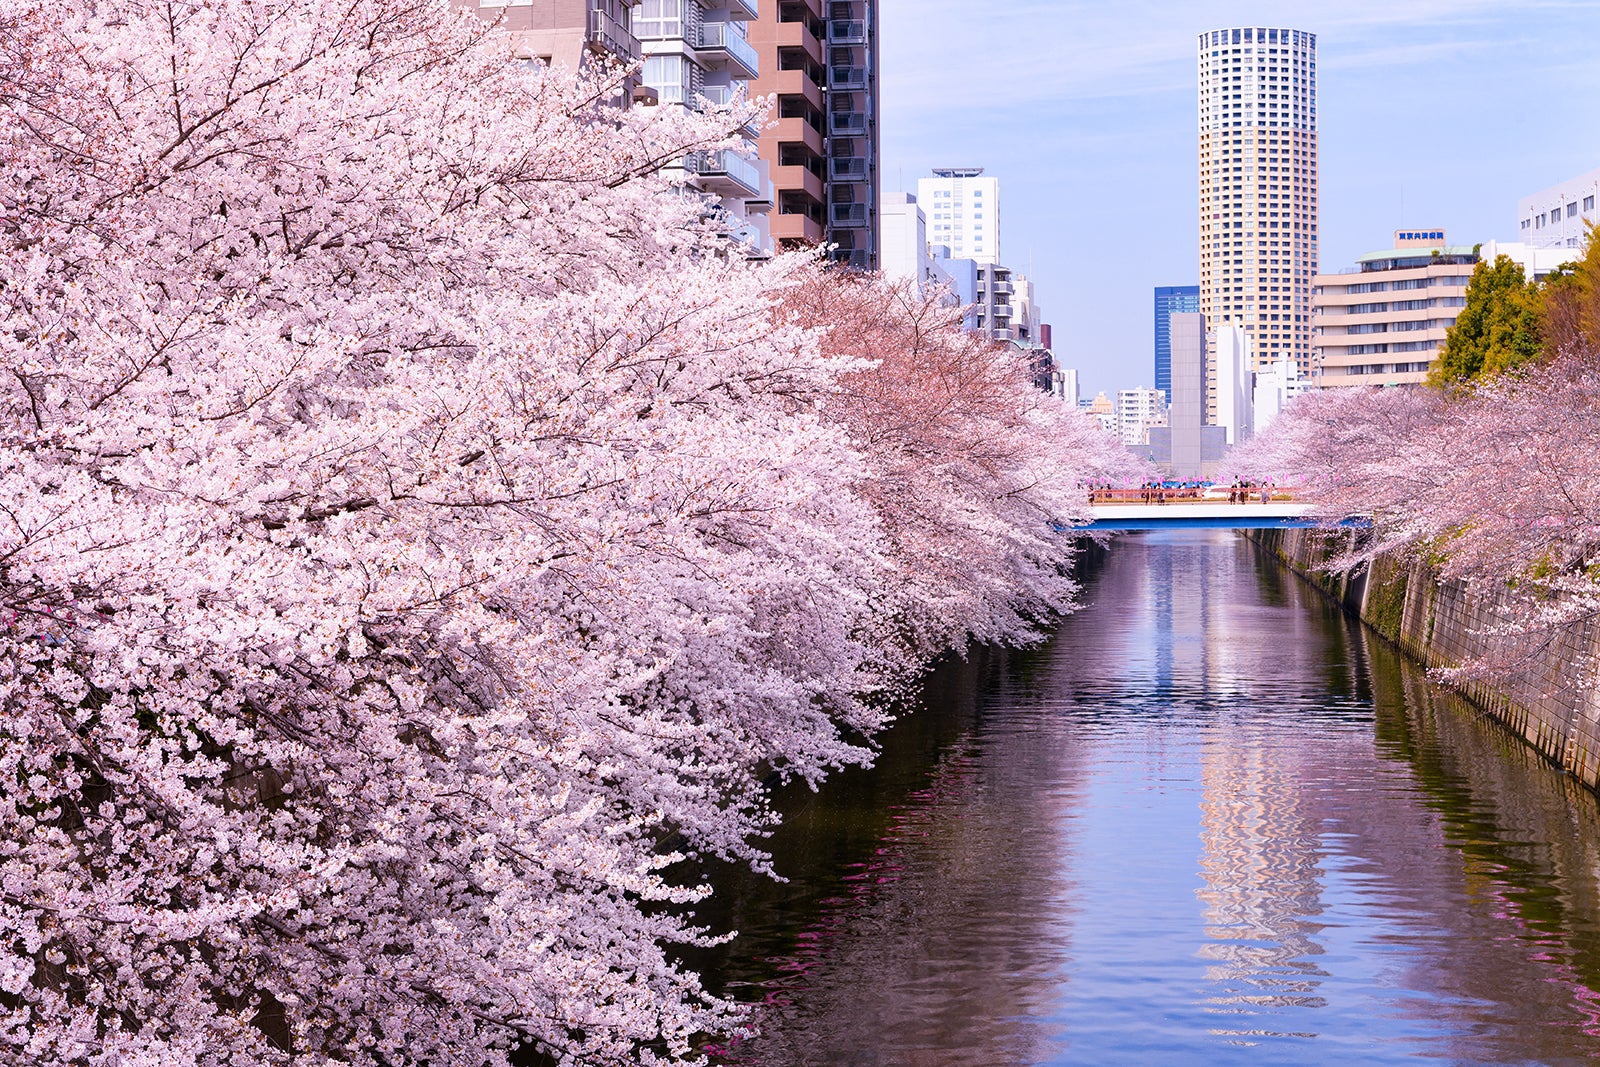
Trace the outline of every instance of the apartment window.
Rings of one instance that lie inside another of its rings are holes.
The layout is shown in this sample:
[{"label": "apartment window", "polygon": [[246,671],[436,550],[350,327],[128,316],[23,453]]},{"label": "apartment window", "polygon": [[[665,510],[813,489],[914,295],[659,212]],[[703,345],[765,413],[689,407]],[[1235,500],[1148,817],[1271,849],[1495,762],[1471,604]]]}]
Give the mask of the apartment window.
[{"label": "apartment window", "polygon": [[[682,103],[690,98],[691,71],[685,57],[681,55],[658,55],[645,58],[642,74],[643,83],[657,90],[661,103]],[[678,0],[657,0],[661,3],[676,3]]]},{"label": "apartment window", "polygon": [[[632,29],[637,37],[644,38],[679,37],[683,36],[683,5],[686,0],[644,0],[633,16]],[[647,84],[655,85],[646,77]]]},{"label": "apartment window", "polygon": [[1575,201],[1566,205],[1566,211],[1567,217],[1575,217],[1578,212],[1578,203]]},{"label": "apartment window", "polygon": [[1588,212],[1594,210],[1595,204],[1595,195],[1591,195],[1584,198],[1582,206],[1583,211]]}]

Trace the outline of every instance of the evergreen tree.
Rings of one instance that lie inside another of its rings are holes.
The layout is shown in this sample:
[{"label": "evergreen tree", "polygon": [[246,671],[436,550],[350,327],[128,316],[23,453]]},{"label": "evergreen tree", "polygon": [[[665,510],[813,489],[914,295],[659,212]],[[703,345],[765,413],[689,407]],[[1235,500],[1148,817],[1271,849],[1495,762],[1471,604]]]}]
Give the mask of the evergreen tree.
[{"label": "evergreen tree", "polygon": [[1541,300],[1538,285],[1525,279],[1521,266],[1503,254],[1492,263],[1480,262],[1474,271],[1467,290],[1465,307],[1448,334],[1443,351],[1429,380],[1434,386],[1446,386],[1504,372],[1537,358],[1541,354],[1540,327]]}]

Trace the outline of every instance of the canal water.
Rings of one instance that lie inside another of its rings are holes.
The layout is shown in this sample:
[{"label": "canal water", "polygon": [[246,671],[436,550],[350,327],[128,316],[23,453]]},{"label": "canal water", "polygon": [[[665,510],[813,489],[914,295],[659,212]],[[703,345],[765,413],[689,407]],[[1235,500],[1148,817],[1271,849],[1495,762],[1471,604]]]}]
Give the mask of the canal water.
[{"label": "canal water", "polygon": [[729,1067],[1001,1067],[1040,1064],[1572,1064],[1600,1062],[1600,829],[1595,801],[1355,626],[1301,582],[1232,532],[1123,535],[1085,582],[1085,605],[1040,649],[981,655],[937,672],[921,708],[887,733],[877,766],[783,797],[788,822],[770,843],[785,883],[719,871],[718,909],[701,918],[740,937],[699,964],[713,989],[754,1004],[759,1035],[714,1052]]}]

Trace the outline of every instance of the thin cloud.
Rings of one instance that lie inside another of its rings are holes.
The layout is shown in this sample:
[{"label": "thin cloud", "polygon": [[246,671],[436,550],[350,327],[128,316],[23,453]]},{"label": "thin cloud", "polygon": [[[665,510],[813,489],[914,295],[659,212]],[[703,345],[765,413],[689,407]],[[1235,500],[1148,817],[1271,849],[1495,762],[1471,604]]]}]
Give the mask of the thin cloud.
[{"label": "thin cloud", "polygon": [[[1600,11],[1600,0],[1538,0],[1510,7],[1496,0],[1350,0],[1309,13],[1304,5],[1275,4],[1241,15],[1233,3],[1104,2],[1021,2],[1004,5],[973,5],[967,0],[884,0],[884,91],[902,117],[962,110],[989,112],[1023,104],[1087,102],[1187,92],[1194,86],[1194,40],[1202,29],[1247,25],[1299,26],[1317,33],[1325,69],[1335,70],[1367,68],[1505,46],[1507,23],[1515,23],[1524,38],[1545,30],[1538,21],[1548,16]],[[1449,42],[1396,42],[1395,32],[1425,29],[1432,37],[1449,28]]]}]

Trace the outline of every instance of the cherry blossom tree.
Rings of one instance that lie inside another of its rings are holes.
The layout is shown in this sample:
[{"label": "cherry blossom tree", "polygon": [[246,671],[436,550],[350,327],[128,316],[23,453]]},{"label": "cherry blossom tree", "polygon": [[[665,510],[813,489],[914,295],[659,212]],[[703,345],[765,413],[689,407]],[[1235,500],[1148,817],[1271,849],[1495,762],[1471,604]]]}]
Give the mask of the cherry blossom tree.
[{"label": "cherry blossom tree", "polygon": [[916,665],[972,637],[985,642],[1017,643],[1036,637],[1038,622],[1069,606],[1075,587],[1067,573],[1076,536],[1069,525],[1089,520],[1081,486],[1085,481],[1135,484],[1150,477],[1144,465],[1090,419],[1035,388],[1024,353],[961,328],[965,311],[940,290],[918,295],[909,281],[889,282],[860,276],[844,279],[814,273],[786,297],[785,308],[798,322],[825,330],[824,350],[861,365],[840,379],[822,415],[843,427],[866,458],[868,473],[859,484],[883,524],[895,577],[883,588],[877,617],[905,637],[906,662]]},{"label": "cherry blossom tree", "polygon": [[[610,107],[624,71],[530,71],[492,30],[438,0],[0,1],[0,230],[0,701],[0,1064],[501,1064],[519,1047],[571,1064],[679,1062],[740,1015],[673,960],[672,948],[718,937],[691,918],[708,887],[682,883],[677,860],[709,853],[762,865],[769,773],[811,781],[868,758],[890,692],[916,666],[971,639],[1022,640],[1069,602],[1073,485],[1126,462],[932,306],[900,295],[886,324],[874,305],[896,291],[820,273],[802,256],[757,269],[729,255],[713,214],[658,176],[663,162],[722,146],[753,115]],[[810,311],[834,285],[841,316],[825,323]]]},{"label": "cherry blossom tree", "polygon": [[1319,515],[1331,522],[1353,514],[1370,517],[1373,529],[1336,562],[1351,567],[1381,554],[1425,553],[1443,579],[1464,581],[1505,606],[1505,622],[1484,632],[1488,652],[1449,674],[1458,679],[1500,676],[1524,666],[1566,628],[1585,625],[1600,612],[1600,417],[1600,391],[1592,375],[1593,357],[1574,348],[1560,358],[1450,394],[1433,390],[1338,390],[1302,397],[1271,430],[1248,446],[1240,464],[1303,484]]}]

